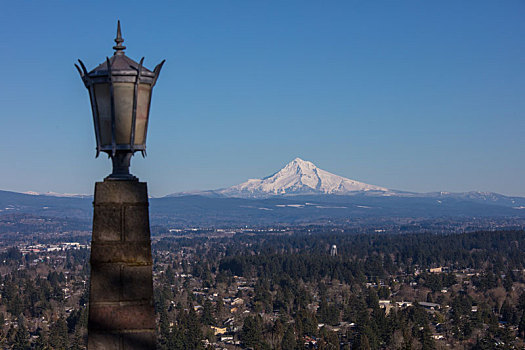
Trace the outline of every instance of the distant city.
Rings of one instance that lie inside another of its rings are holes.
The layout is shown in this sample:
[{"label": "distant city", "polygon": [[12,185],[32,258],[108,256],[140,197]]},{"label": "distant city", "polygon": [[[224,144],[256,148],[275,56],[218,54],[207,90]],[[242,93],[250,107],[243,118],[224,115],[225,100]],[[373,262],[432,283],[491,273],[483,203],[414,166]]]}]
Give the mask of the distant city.
[{"label": "distant city", "polygon": [[[401,348],[406,346],[436,348],[453,347],[519,348],[523,346],[525,285],[524,235],[522,230],[469,231],[461,233],[452,225],[450,233],[441,225],[442,233],[409,231],[399,235],[387,228],[362,232],[356,229],[325,225],[309,225],[293,226],[279,225],[274,227],[202,228],[198,227],[155,229],[153,237],[155,299],[159,330],[159,346],[166,349],[207,349],[276,348],[283,349],[362,348],[367,342],[369,348]],[[90,231],[81,228],[63,232],[46,219],[47,224],[31,232],[17,232],[13,221],[1,216],[3,225],[0,252],[0,270],[2,274],[0,313],[2,319],[1,342],[7,349],[21,345],[30,348],[85,348],[87,313],[87,290]]]}]

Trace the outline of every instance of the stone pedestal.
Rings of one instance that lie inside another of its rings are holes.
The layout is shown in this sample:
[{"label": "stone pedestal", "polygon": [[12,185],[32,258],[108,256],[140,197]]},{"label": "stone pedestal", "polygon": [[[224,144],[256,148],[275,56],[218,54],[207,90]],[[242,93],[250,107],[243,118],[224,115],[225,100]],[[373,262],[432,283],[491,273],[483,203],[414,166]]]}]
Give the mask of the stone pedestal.
[{"label": "stone pedestal", "polygon": [[91,269],[88,332],[88,350],[148,350],[156,348],[156,330],[153,299],[152,262],[148,207],[147,184],[135,180],[125,181],[106,180],[95,184],[94,211],[91,250]]}]

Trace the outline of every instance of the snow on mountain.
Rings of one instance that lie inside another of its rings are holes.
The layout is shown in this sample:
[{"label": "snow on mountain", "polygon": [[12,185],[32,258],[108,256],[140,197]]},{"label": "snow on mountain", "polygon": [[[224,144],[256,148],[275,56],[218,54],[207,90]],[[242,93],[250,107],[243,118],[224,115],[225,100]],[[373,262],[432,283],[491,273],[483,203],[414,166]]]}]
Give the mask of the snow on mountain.
[{"label": "snow on mountain", "polygon": [[82,194],[62,193],[51,192],[41,193],[33,191],[27,191],[25,192],[21,192],[24,194],[36,196],[46,196],[57,197],[78,198],[88,198],[92,196],[90,195]]},{"label": "snow on mountain", "polygon": [[381,194],[388,194],[390,191],[386,188],[364,183],[339,176],[318,168],[311,162],[296,158],[279,171],[271,176],[261,179],[251,179],[243,183],[224,189],[213,192],[230,197],[250,197],[255,198],[276,195],[319,194],[328,194],[343,195],[354,194],[358,192],[378,192]]}]

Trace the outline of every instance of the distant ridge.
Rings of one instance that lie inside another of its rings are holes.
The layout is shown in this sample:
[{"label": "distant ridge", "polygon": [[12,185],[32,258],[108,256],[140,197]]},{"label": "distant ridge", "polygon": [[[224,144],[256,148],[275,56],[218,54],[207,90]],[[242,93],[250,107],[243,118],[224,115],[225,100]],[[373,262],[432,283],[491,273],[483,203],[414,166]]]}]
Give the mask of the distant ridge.
[{"label": "distant ridge", "polygon": [[41,193],[33,191],[27,191],[22,193],[23,194],[31,195],[36,196],[46,196],[57,197],[78,198],[91,198],[92,196],[93,195],[81,194],[61,193],[51,192]]}]

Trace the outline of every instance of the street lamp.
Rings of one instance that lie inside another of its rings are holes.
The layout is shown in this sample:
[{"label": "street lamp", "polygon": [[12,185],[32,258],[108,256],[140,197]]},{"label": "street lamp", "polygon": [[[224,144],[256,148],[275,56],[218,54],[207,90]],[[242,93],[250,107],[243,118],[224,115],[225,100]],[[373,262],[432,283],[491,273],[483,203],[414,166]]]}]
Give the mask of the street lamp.
[{"label": "street lamp", "polygon": [[115,52],[113,56],[89,72],[82,61],[78,60],[80,66],[75,64],[85,85],[89,92],[97,146],[96,151],[97,158],[101,151],[107,153],[112,160],[113,166],[113,173],[106,179],[113,180],[125,180],[136,179],[129,171],[130,160],[135,152],[140,151],[144,157],[146,153],[146,140],[152,91],[165,60],[159,64],[151,71],[143,66],[144,57],[138,63],[123,54],[126,47],[122,45],[123,41],[119,21],[115,40],[116,44],[113,48]]},{"label": "street lamp", "polygon": [[129,173],[130,159],[138,150],[145,156],[147,130],[152,91],[164,62],[163,60],[152,72],[143,66],[143,59],[138,63],[125,56],[119,21],[114,55],[89,73],[81,60],[76,66],[89,93],[97,147],[97,156],[103,151],[112,159],[113,172],[102,181],[95,184],[92,238],[91,242],[88,326],[88,350],[152,350],[156,348],[156,329],[154,307],[151,244],[147,185]]}]

